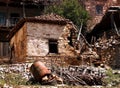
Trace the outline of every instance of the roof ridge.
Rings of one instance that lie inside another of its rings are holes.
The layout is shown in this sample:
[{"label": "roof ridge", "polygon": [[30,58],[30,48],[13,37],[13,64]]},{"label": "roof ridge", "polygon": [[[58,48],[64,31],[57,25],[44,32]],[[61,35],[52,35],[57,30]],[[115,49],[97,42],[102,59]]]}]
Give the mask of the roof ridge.
[{"label": "roof ridge", "polygon": [[71,20],[67,19],[66,18],[56,14],[52,13],[50,14],[46,14],[38,16],[35,16],[36,19],[48,20],[55,21],[55,20],[58,21],[56,20],[61,21],[69,21]]}]

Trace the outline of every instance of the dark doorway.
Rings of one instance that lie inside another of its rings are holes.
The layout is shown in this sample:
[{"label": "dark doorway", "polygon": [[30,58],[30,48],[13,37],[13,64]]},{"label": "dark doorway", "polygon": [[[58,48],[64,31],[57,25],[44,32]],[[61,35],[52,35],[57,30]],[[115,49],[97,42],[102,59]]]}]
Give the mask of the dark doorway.
[{"label": "dark doorway", "polygon": [[58,53],[58,44],[57,40],[51,40],[53,39],[49,40],[49,53]]}]

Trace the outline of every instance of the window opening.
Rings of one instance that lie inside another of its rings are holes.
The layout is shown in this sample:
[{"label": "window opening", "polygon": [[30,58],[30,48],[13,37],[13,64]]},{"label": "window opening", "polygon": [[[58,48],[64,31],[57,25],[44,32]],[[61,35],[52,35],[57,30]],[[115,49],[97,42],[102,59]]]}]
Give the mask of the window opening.
[{"label": "window opening", "polygon": [[49,53],[58,53],[58,44],[57,40],[49,40]]},{"label": "window opening", "polygon": [[0,25],[5,25],[6,19],[5,18],[5,14],[0,12]]},{"label": "window opening", "polygon": [[98,14],[102,14],[103,12],[103,6],[101,5],[96,5],[96,13]]}]

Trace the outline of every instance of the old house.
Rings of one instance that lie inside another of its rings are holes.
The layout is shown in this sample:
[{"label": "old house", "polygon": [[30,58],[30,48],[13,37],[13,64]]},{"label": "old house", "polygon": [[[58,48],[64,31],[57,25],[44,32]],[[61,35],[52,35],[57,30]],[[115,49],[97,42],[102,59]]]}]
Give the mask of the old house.
[{"label": "old house", "polygon": [[88,37],[91,43],[95,45],[94,46],[95,51],[97,51],[101,58],[102,62],[109,65],[114,68],[119,68],[120,66],[119,62],[120,64],[120,6],[111,6],[107,11],[100,22],[100,23],[97,24],[90,33]]},{"label": "old house", "polygon": [[83,2],[84,6],[89,13],[91,17],[91,19],[89,20],[87,25],[88,29],[87,29],[89,33],[93,28],[94,28],[96,24],[100,22],[102,18],[105,14],[108,8],[112,6],[119,6],[120,4],[120,0],[79,0]]},{"label": "old house", "polygon": [[19,21],[17,25],[12,29],[7,37],[8,38],[10,42],[9,41],[10,53],[11,51],[10,61],[15,62],[17,61],[22,62],[38,59],[41,59],[41,61],[45,61],[43,60],[50,62],[52,58],[54,61],[58,60],[59,64],[61,61],[59,60],[72,58],[72,59],[76,58],[77,54],[77,53],[74,48],[73,44],[75,43],[76,38],[76,34],[77,30],[73,24],[73,23],[66,19],[54,14],[50,14],[52,15],[44,15],[33,17],[25,18]]},{"label": "old house", "polygon": [[8,58],[10,57],[9,40],[7,37],[12,29],[17,23],[20,19],[27,17],[32,17],[41,15],[43,11],[45,6],[51,4],[52,2],[53,1],[45,0],[0,0],[0,58]]},{"label": "old house", "polygon": [[120,67],[119,62],[120,64],[120,58],[119,58],[120,53],[119,48],[119,39],[120,31],[119,33],[120,25],[120,0],[83,0],[85,1],[81,0],[84,5],[84,6],[89,13],[91,17],[91,18],[88,22],[87,27],[87,31],[88,33],[86,37],[89,43],[93,44],[93,50],[97,52],[100,57],[101,61],[103,64],[107,64],[114,68],[118,68]]},{"label": "old house", "polygon": [[[14,0],[0,0],[0,26],[9,27],[14,26],[19,20],[20,19],[24,17],[31,17],[36,16],[41,14],[44,8],[44,3],[40,2],[35,2],[35,0],[16,0],[18,1]],[[33,12],[34,10],[34,14]]]},{"label": "old house", "polygon": [[[42,5],[36,4],[38,5],[31,4],[34,2],[19,0],[0,0],[0,58],[5,58],[10,56],[9,43],[9,41],[7,37],[12,28],[13,28],[20,19],[26,17],[27,15],[27,17],[31,16],[29,17],[39,15],[42,13],[40,11],[44,10],[43,9],[43,5],[41,4]],[[41,6],[40,7],[39,9],[37,5]],[[36,11],[33,13],[31,12]]]},{"label": "old house", "polygon": [[47,5],[52,5],[56,3],[60,3],[59,2],[58,0],[0,0],[0,27],[11,27],[15,25],[21,18],[28,17],[38,16],[42,14],[44,9]]}]

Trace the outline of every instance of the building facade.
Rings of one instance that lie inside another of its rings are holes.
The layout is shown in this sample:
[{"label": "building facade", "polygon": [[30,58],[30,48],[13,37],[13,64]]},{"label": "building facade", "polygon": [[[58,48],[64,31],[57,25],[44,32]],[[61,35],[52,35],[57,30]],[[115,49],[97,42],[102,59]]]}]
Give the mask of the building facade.
[{"label": "building facade", "polygon": [[57,15],[53,14],[49,15],[42,15],[37,17],[33,17],[25,18],[19,21],[17,24],[8,35],[10,51],[10,62],[24,62],[38,59],[36,60],[46,60],[42,62],[52,61],[51,60],[51,59],[58,60],[59,63],[63,58],[67,59],[71,58],[73,59],[77,58],[77,53],[75,50],[73,45],[74,45],[76,38],[77,30],[73,24],[67,19],[65,19]]},{"label": "building facade", "polygon": [[38,1],[34,0],[0,0],[0,57],[6,57],[10,56],[10,50],[8,50],[9,46],[9,41],[7,37],[10,32],[15,25],[16,25],[19,20],[23,18],[28,17],[38,16],[42,14],[45,4],[46,6],[47,1],[45,0],[38,0],[40,1],[36,0]]},{"label": "building facade", "polygon": [[96,24],[98,24],[101,20],[102,18],[110,7],[113,6],[119,6],[120,4],[120,0],[79,0],[84,2],[84,5],[86,9],[89,13],[91,18],[88,22],[87,27],[88,25],[88,29],[87,29],[89,33],[93,28],[94,28]]},{"label": "building facade", "polygon": [[6,26],[8,27],[13,26],[22,18],[27,17],[31,17],[35,16],[40,15],[44,8],[44,4],[42,2],[40,3],[36,3],[31,0],[27,1],[29,0],[18,0],[20,1],[12,0],[0,0],[0,26]]},{"label": "building facade", "polygon": [[[93,48],[94,51],[97,52],[100,57],[102,63],[105,64],[106,64],[114,68],[120,68],[120,64],[119,66],[120,60],[120,42],[119,38],[120,34],[120,0],[80,0],[83,4],[84,2],[84,6],[89,13],[91,18],[90,19],[88,22],[87,27],[88,36],[86,36],[87,39],[89,43],[93,44],[94,47]],[[90,32],[90,36],[89,34]]]}]

